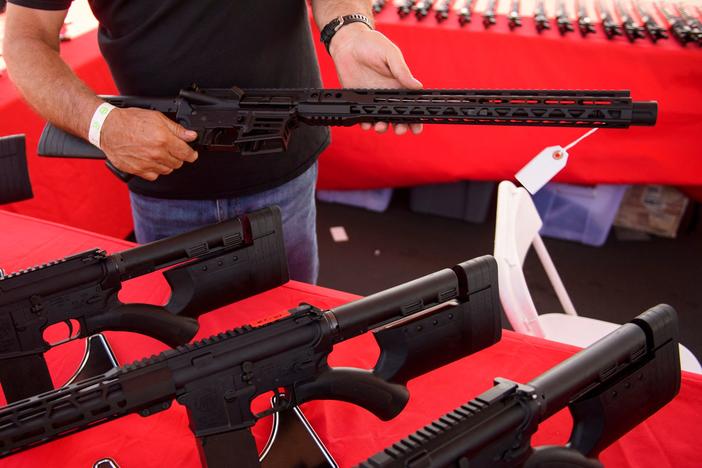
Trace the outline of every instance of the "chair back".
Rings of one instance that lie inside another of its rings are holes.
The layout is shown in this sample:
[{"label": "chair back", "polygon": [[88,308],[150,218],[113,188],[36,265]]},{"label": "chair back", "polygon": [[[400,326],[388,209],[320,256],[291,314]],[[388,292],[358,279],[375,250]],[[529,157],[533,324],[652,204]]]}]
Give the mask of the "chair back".
[{"label": "chair back", "polygon": [[515,331],[535,336],[545,336],[539,323],[538,315],[529,291],[523,271],[523,265],[527,253],[542,225],[541,219],[528,192],[523,188],[517,188],[511,181],[502,181],[498,187],[495,241],[494,255],[498,265],[499,291],[503,308],[508,319]]}]

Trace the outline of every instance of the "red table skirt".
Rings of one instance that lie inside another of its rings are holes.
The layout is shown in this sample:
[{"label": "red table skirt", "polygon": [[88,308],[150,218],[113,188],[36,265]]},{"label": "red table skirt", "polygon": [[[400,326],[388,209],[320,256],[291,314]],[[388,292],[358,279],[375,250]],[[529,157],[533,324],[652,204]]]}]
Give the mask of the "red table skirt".
[{"label": "red table skirt", "polygon": [[[488,349],[420,377],[410,383],[411,399],[403,413],[392,421],[382,422],[360,408],[342,402],[316,401],[303,405],[304,411],[326,445],[342,467],[351,466],[489,388],[494,377],[499,376],[525,382],[576,352],[572,347],[505,331],[502,341]],[[194,437],[190,433],[184,408],[175,403],[170,409],[147,418],[130,415],[10,457],[0,461],[3,468],[54,466],[89,467],[98,459],[110,456],[122,467],[199,467]],[[672,403],[603,452],[602,460],[608,467],[627,467],[676,468],[696,465],[702,433],[702,378],[685,372],[680,393]],[[0,266],[10,271],[94,247],[100,247],[112,252],[131,247],[128,242],[0,211]],[[203,316],[198,338],[271,316],[306,301],[322,308],[332,307],[353,299],[349,294],[294,282]],[[332,364],[370,368],[379,352],[371,335],[367,334],[336,346],[330,360]],[[119,361],[125,363],[164,350],[164,345],[143,336],[116,332],[107,334]],[[159,273],[127,282],[120,298],[124,300],[162,304],[168,296],[167,285]],[[48,360],[56,383],[60,384],[70,376],[80,359],[83,343],[73,342],[48,352]],[[561,412],[544,423],[533,440],[535,445],[567,441],[571,424],[569,414]],[[264,419],[253,429],[260,446],[265,440],[268,424]]]}]

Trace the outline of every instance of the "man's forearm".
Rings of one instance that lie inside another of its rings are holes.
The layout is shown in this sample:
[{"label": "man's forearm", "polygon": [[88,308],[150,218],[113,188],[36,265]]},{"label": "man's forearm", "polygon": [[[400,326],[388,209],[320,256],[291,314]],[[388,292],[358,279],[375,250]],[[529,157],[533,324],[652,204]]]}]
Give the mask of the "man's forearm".
[{"label": "man's forearm", "polygon": [[102,101],[83,83],[76,76],[58,54],[58,34],[54,45],[52,38],[31,35],[22,30],[21,21],[14,24],[10,16],[5,34],[4,55],[9,75],[28,103],[43,117],[58,126],[83,138],[87,138],[90,121],[95,110]]},{"label": "man's forearm", "polygon": [[320,30],[328,23],[336,17],[358,13],[365,15],[373,22],[372,4],[372,0],[311,0],[314,18],[316,23]]}]

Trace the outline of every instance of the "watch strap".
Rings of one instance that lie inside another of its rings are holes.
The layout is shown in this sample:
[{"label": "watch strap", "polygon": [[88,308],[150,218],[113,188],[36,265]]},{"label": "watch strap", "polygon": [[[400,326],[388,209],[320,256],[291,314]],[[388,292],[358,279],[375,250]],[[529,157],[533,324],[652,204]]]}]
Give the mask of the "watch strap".
[{"label": "watch strap", "polygon": [[322,44],[323,42],[328,53],[330,44],[330,43],[336,32],[344,26],[350,24],[360,22],[366,24],[372,31],[373,27],[369,18],[359,13],[355,14],[340,16],[332,20],[322,29],[320,37]]}]

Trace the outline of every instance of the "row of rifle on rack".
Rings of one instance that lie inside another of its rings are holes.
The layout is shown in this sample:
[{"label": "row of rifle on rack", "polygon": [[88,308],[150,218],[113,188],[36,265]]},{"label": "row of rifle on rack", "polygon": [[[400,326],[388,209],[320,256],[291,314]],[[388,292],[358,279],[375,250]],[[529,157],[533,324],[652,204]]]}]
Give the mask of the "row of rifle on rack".
[{"label": "row of rifle on rack", "polygon": [[[613,8],[604,0],[593,0],[593,5],[589,6],[587,0],[576,0],[571,12],[570,6],[566,0],[555,0],[555,11],[548,12],[545,0],[535,0],[532,11],[532,18],[537,32],[541,33],[552,28],[552,22],[560,34],[564,36],[575,31],[576,26],[583,37],[596,33],[598,23],[606,37],[611,40],[617,36],[624,36],[631,42],[648,37],[653,43],[671,36],[683,45],[694,43],[702,47],[702,7],[680,2],[668,3],[660,1],[645,3],[639,0],[613,0]],[[400,18],[405,18],[413,13],[419,21],[433,13],[438,23],[449,19],[451,12],[454,11],[460,25],[465,26],[473,21],[478,0],[398,0],[394,5]],[[509,2],[509,9],[506,16],[510,30],[523,27],[523,19],[525,12],[521,0],[502,0]],[[484,28],[488,29],[497,24],[499,0],[487,0],[480,14]],[[375,13],[380,13],[387,5],[387,0],[374,0],[373,9]]]}]

